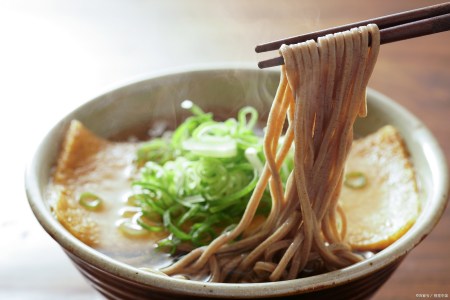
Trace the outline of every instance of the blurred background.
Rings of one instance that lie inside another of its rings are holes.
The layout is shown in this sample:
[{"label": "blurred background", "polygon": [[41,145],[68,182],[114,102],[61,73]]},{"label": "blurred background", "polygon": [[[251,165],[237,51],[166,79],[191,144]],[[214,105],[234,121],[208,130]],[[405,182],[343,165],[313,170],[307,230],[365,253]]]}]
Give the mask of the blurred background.
[{"label": "blurred background", "polygon": [[[255,54],[253,48],[259,43],[343,24],[439,3],[440,1],[412,0],[408,1],[308,0],[302,1],[222,0],[83,0],[75,1],[39,0],[0,0],[0,135],[1,139],[0,156],[1,179],[0,218],[0,299],[103,299],[83,279],[56,244],[37,223],[28,205],[23,185],[24,168],[34,149],[48,129],[61,118],[79,105],[111,87],[141,75],[175,68],[216,63],[254,63],[277,54]],[[443,147],[446,157],[450,161],[450,32],[382,46],[377,65],[369,85],[399,102],[419,117],[434,133]],[[440,223],[430,236],[408,256],[389,282],[375,295],[373,299],[416,299],[418,294],[450,295],[450,215],[448,209]]]}]

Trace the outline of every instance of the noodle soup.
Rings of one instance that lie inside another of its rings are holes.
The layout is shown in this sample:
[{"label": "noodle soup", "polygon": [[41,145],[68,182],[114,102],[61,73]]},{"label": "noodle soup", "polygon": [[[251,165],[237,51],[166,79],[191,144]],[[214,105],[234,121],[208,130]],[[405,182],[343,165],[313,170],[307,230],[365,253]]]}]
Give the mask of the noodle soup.
[{"label": "noodle soup", "polygon": [[[166,228],[159,230],[146,230],[145,225],[158,225],[147,219],[146,224],[142,222],[144,208],[137,203],[136,192],[132,184],[138,180],[145,163],[140,160],[143,156],[142,150],[148,150],[152,142],[158,142],[161,137],[154,134],[162,132],[154,129],[164,127],[166,132],[167,127],[165,121],[153,124],[147,129],[138,128],[121,134],[109,141],[97,137],[80,123],[75,121],[71,125],[66,135],[65,145],[52,182],[49,186],[49,196],[56,216],[61,223],[78,238],[108,256],[141,269],[165,269],[196,247],[189,242],[179,243],[175,249],[167,246],[168,237],[174,238],[173,232]],[[366,145],[385,135],[389,138],[380,140],[378,147],[385,158],[394,162],[402,160],[393,152],[385,151],[391,147],[400,147],[392,143],[392,139],[400,142],[401,139],[392,127],[385,127],[375,134],[357,141],[354,146],[356,152],[350,155],[348,162],[349,166],[355,163],[361,166],[361,157],[356,153],[364,151],[373,155],[378,153]],[[364,190],[376,188],[381,186],[365,186],[354,179],[344,184],[343,196],[348,198],[343,207],[349,211],[355,207],[351,200],[365,194]],[[266,219],[270,208],[270,202],[266,202],[266,208],[259,211],[251,224],[242,235],[243,240],[256,232]],[[310,276],[328,271],[318,255],[300,272],[299,277]],[[102,200],[102,206],[94,210],[81,201],[83,195],[86,191]],[[211,280],[211,276],[204,272],[194,276],[182,275],[182,278],[206,281]],[[293,166],[291,149],[291,156],[283,167],[284,176],[286,179]],[[364,252],[354,251],[363,257],[368,258],[379,248],[369,249],[360,248]],[[210,225],[216,232],[216,237],[228,224]],[[255,145],[261,142],[262,129],[256,127],[254,131],[258,133]],[[392,176],[400,176],[401,172],[412,171],[411,166],[407,166],[404,170],[398,169]],[[191,221],[179,230],[189,233]],[[263,167],[261,161],[253,161],[256,170]],[[151,162],[156,162],[155,157],[162,154],[157,150]],[[250,191],[244,197],[244,201],[250,197]],[[96,149],[94,153],[90,151],[92,147]],[[377,177],[371,174],[370,180]],[[353,174],[351,169],[346,174]],[[218,121],[214,126],[223,123]],[[83,152],[78,149],[89,149]],[[242,206],[241,215],[246,201]],[[233,222],[239,222],[238,217]],[[271,196],[266,193],[266,198]]]},{"label": "noodle soup", "polygon": [[[131,143],[112,143],[95,135],[76,120],[72,121],[66,136],[53,178],[54,190],[59,190],[54,211],[57,218],[71,233],[84,242],[101,250],[120,249],[124,240],[115,233],[110,234],[102,224],[111,222],[109,217],[100,217],[103,211],[117,211],[120,218],[114,223],[123,235],[141,240],[125,244],[132,257],[118,256],[120,260],[149,266],[170,276],[219,282],[242,283],[290,280],[309,275],[344,268],[362,261],[364,257],[360,251],[375,251],[383,249],[397,240],[414,224],[420,210],[414,171],[402,138],[394,127],[387,126],[361,140],[354,141],[353,126],[357,117],[367,117],[366,88],[377,58],[380,40],[378,26],[371,24],[291,46],[284,45],[279,49],[285,61],[277,91],[268,114],[263,137],[254,134],[259,119],[258,110],[251,106],[240,107],[236,115],[221,122],[187,99],[180,106],[192,113],[172,133],[155,126],[150,130],[163,134],[137,146]],[[140,250],[143,240],[152,246],[144,247],[148,258],[142,262]],[[125,206],[119,209],[104,198],[112,198],[116,204],[126,197]],[[131,186],[130,192],[124,192],[121,186]]]},{"label": "noodle soup", "polygon": [[[97,97],[68,115],[50,131],[37,150],[33,160],[27,169],[26,183],[28,198],[34,213],[45,230],[58,242],[81,272],[92,285],[107,297],[142,299],[152,297],[175,299],[243,298],[283,298],[304,296],[319,299],[336,299],[367,298],[381,286],[404,259],[405,255],[421,242],[437,223],[445,206],[448,187],[448,176],[445,169],[446,164],[439,146],[427,128],[412,115],[393,101],[373,90],[368,90],[368,116],[355,123],[355,137],[368,137],[390,123],[400,132],[410,153],[410,160],[413,164],[419,186],[420,214],[414,225],[399,239],[382,251],[349,267],[338,270],[294,280],[246,284],[218,284],[211,282],[179,279],[163,275],[155,269],[140,269],[120,262],[89,247],[67,231],[49,210],[49,205],[45,190],[52,175],[51,169],[60,153],[62,142],[72,119],[76,119],[99,137],[110,140],[122,131],[129,137],[135,132],[134,128],[148,127],[154,120],[167,122],[171,131],[190,114],[180,107],[183,99],[191,99],[206,112],[211,111],[222,120],[235,116],[244,103],[257,109],[264,125],[279,81],[279,72],[275,70],[257,70],[252,66],[214,66],[205,68],[182,70],[176,72],[145,77]],[[383,134],[372,144],[379,144],[389,135]],[[369,188],[354,191],[370,192]],[[110,229],[117,232],[114,222]],[[366,193],[361,199],[371,199]]]}]

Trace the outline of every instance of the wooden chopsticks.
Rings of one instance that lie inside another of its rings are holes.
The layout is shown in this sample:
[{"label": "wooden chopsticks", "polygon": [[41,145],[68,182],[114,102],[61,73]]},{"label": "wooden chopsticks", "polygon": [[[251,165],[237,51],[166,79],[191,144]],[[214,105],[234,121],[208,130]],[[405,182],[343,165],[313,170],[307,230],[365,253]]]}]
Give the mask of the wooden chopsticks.
[{"label": "wooden chopsticks", "polygon": [[[380,44],[384,44],[422,36],[450,30],[450,2],[435,5],[381,17],[358,22],[323,30],[279,40],[255,46],[255,51],[259,53],[273,50],[277,50],[284,44],[291,44],[300,43],[312,39],[316,40],[322,36],[347,30],[357,27],[373,23],[379,27],[380,31]],[[277,57],[271,59],[265,60],[258,63],[259,68],[266,68],[284,64],[283,57]]]}]

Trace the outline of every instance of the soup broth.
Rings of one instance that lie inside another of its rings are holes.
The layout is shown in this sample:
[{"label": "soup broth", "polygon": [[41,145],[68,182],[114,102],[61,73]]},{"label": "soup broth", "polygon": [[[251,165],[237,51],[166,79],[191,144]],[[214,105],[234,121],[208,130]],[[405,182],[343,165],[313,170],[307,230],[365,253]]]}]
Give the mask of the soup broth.
[{"label": "soup broth", "polygon": [[[133,184],[139,178],[140,166],[137,159],[138,150],[149,140],[155,139],[175,129],[162,119],[149,124],[120,134],[108,141],[97,136],[77,121],[73,121],[67,133],[52,181],[49,185],[48,194],[55,216],[70,232],[82,241],[108,256],[138,268],[163,269],[171,265],[195,247],[186,243],[181,243],[175,251],[169,251],[163,247],[158,247],[158,243],[173,234],[167,228],[160,231],[145,230],[136,220],[142,216],[142,208],[136,205]],[[355,141],[347,161],[348,168],[347,173],[351,175],[348,184],[343,185],[340,201],[348,216],[349,222],[347,232],[355,252],[367,258],[392,243],[412,225],[419,211],[413,168],[409,162],[406,149],[397,131],[390,125],[373,134]],[[318,255],[308,263],[299,275],[301,277],[322,273],[328,271]],[[80,198],[85,193],[96,195],[102,202],[101,206],[94,209],[81,205]],[[251,236],[264,222],[266,214],[259,214],[244,233],[243,237]],[[204,272],[182,277],[197,280],[211,280],[210,274]],[[386,215],[386,211],[400,205],[404,208],[405,214]],[[388,238],[382,237],[374,243],[360,238],[369,234],[374,236],[387,234]],[[389,222],[396,225],[378,231],[379,224]],[[371,221],[366,225],[360,221],[361,210],[365,213],[364,218]],[[258,126],[254,129],[262,135],[262,126]],[[386,163],[391,166],[386,173]],[[216,228],[218,234],[224,227]],[[188,225],[181,228],[188,232]],[[392,199],[398,204],[390,204]],[[361,182],[361,175],[366,179]]]}]

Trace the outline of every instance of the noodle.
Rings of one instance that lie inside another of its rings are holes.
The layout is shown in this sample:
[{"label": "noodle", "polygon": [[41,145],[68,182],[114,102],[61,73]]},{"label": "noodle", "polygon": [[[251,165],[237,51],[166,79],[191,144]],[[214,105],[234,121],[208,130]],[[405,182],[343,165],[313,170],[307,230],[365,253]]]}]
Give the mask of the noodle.
[{"label": "noodle", "polygon": [[[376,25],[372,24],[319,38],[317,42],[311,41],[289,46],[284,45],[279,49],[285,61],[278,89],[269,114],[264,142],[265,166],[239,224],[231,231],[223,233],[207,246],[195,249],[175,263],[162,270],[169,275],[181,274],[187,276],[205,272],[210,273],[210,281],[231,282],[253,282],[285,280],[300,277],[307,273],[338,269],[360,261],[362,257],[352,252],[351,247],[345,243],[346,221],[345,215],[338,202],[343,180],[344,165],[353,140],[353,124],[358,116],[367,115],[365,91],[379,51],[379,31]],[[272,207],[268,217],[256,233],[244,238],[238,239],[252,221],[264,191],[269,184],[272,201]],[[294,147],[294,169],[285,185],[281,182],[280,167],[292,146]],[[283,144],[278,145],[287,118],[288,126]]]}]

